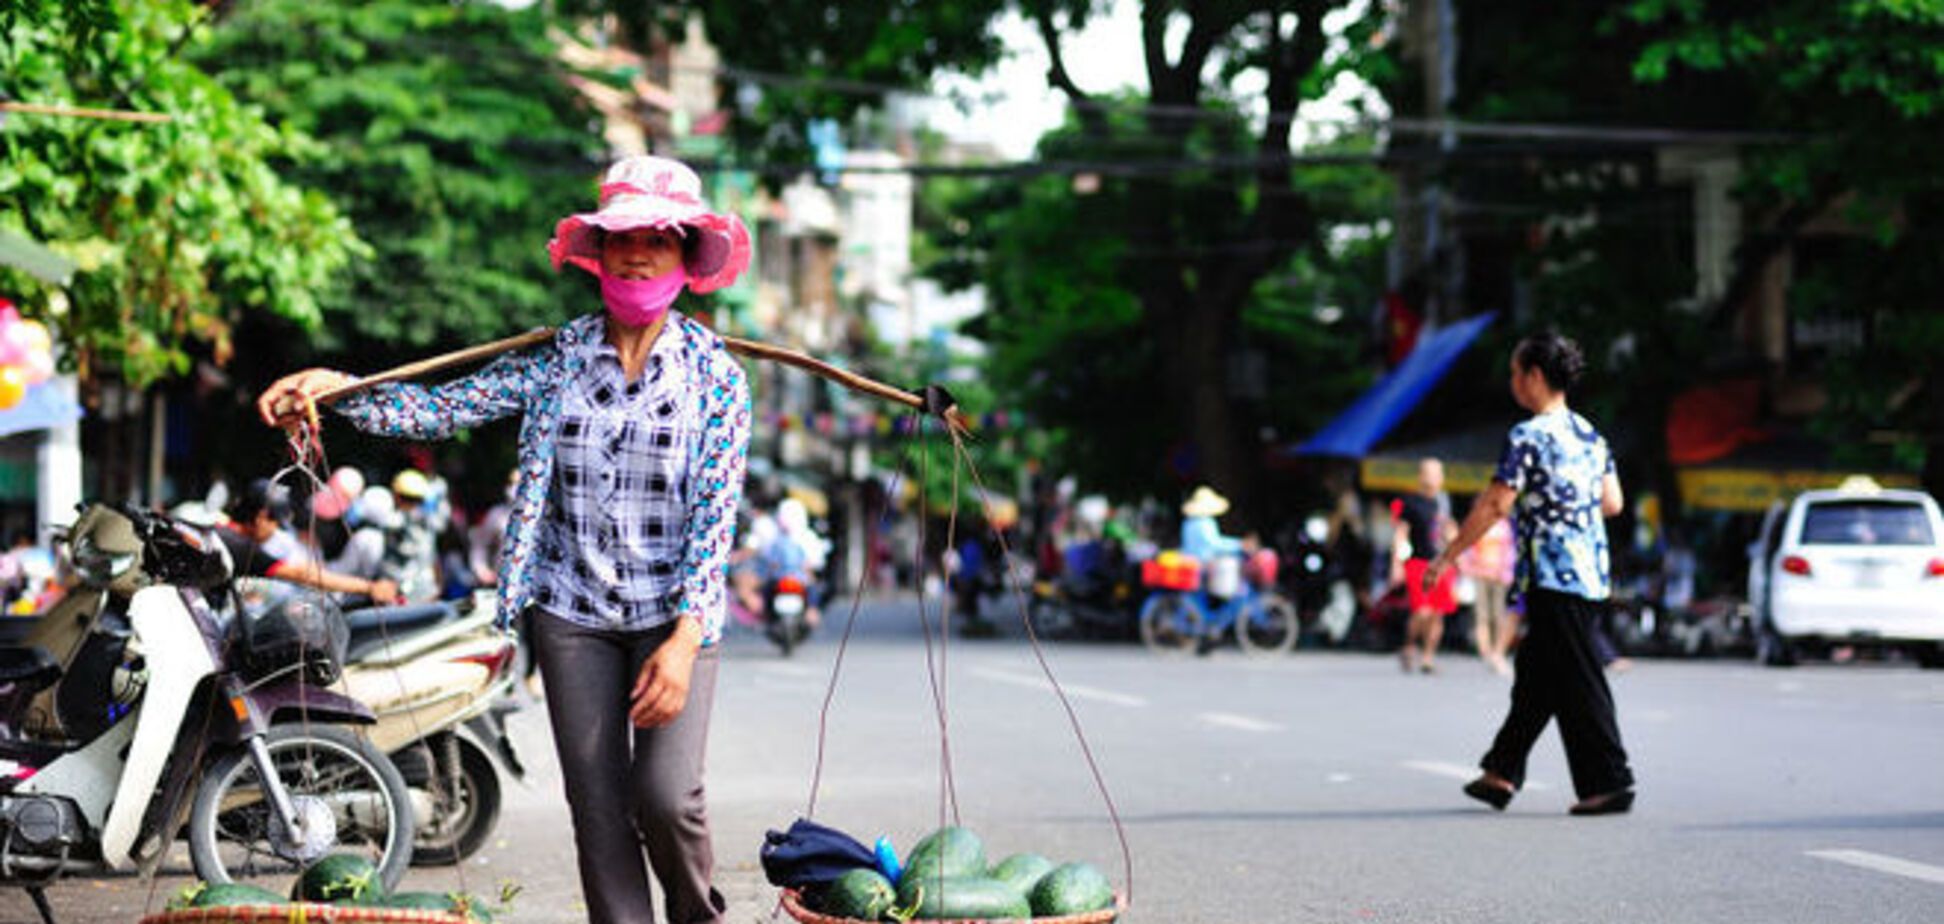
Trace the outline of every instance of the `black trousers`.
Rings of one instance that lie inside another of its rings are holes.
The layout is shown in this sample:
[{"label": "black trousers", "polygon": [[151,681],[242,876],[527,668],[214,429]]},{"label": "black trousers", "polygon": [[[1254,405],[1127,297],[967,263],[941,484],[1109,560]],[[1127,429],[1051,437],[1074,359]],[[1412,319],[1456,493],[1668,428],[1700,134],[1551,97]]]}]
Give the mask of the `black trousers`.
[{"label": "black trousers", "polygon": [[1576,792],[1582,799],[1631,787],[1634,781],[1618,729],[1614,702],[1594,640],[1595,624],[1605,603],[1573,595],[1535,589],[1526,593],[1526,635],[1517,649],[1510,710],[1480,767],[1522,787],[1528,754],[1547,724],[1557,717]]},{"label": "black trousers", "polygon": [[716,648],[704,648],[695,661],[685,709],[672,724],[648,730],[630,725],[628,694],[642,664],[673,631],[672,625],[641,632],[616,632],[585,628],[539,609],[529,610],[574,834],[584,899],[592,924],[652,924],[654,919],[648,874],[650,867],[663,890],[665,919],[670,924],[720,924],[727,906],[711,883],[714,863],[703,779],[707,734],[719,657]]}]

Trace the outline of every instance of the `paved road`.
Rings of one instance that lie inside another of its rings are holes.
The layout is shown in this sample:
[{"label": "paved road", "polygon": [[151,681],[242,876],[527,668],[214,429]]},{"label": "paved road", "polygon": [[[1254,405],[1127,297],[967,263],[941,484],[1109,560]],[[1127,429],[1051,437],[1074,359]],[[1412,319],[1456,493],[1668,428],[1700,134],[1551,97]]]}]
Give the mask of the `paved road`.
[{"label": "paved road", "polygon": [[[1388,658],[1308,652],[1261,662],[1223,651],[1204,659],[1155,659],[1132,647],[1064,644],[1047,649],[1112,787],[1134,855],[1135,922],[1332,921],[1938,921],[1944,900],[1944,673],[1864,665],[1774,671],[1728,662],[1645,662],[1614,681],[1642,801],[1630,817],[1572,820],[1563,813],[1573,798],[1555,734],[1536,751],[1530,787],[1503,816],[1473,805],[1457,792],[1503,712],[1508,684],[1467,658],[1451,658],[1437,677],[1402,676]],[[945,653],[958,809],[996,855],[1027,849],[1095,862],[1121,881],[1118,842],[1066,721],[1023,640],[953,641]],[[817,713],[835,657],[835,633],[786,661],[752,637],[729,641],[709,764],[721,880],[737,924],[766,919],[773,899],[754,862],[764,829],[783,826],[804,806],[815,756]],[[938,823],[941,801],[937,722],[912,605],[867,605],[833,705],[819,817],[868,840],[887,832],[903,847]],[[505,878],[526,887],[510,920],[551,924],[583,920],[544,716],[531,709],[513,723],[535,772],[532,786],[511,793],[497,841],[464,870],[414,874],[413,887],[488,890]],[[149,903],[149,884],[133,880],[63,883],[53,897],[73,921],[132,921]],[[26,902],[0,895],[0,921],[25,920]],[[158,881],[155,907],[183,880],[181,870]]]}]

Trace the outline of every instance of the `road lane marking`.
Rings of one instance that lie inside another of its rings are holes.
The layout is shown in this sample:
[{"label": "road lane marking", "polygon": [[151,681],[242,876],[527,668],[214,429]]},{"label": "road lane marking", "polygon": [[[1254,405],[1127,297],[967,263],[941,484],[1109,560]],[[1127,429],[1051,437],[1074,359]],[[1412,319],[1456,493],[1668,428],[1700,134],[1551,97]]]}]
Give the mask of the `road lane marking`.
[{"label": "road lane marking", "polygon": [[1329,774],[1325,778],[1326,782],[1332,784],[1343,784],[1351,782],[1355,779],[1351,774],[1338,772]]},{"label": "road lane marking", "polygon": [[[1423,760],[1400,761],[1400,766],[1430,774],[1468,782],[1478,776],[1481,772],[1478,768],[1465,766],[1446,762]],[[1550,785],[1543,782],[1528,780],[1522,789],[1537,790],[1551,789]]]},{"label": "road lane marking", "polygon": [[[1140,697],[1078,684],[1062,683],[1061,687],[1070,698],[1095,701],[1129,707],[1142,707],[1147,705],[1147,700]],[[975,668],[972,674],[987,680],[1046,691],[1054,689],[1043,676],[1018,673],[991,668]]]},{"label": "road lane marking", "polygon": [[1806,850],[1807,856],[1897,876],[1944,885],[1944,867],[1932,865],[1867,851],[1847,849]]},{"label": "road lane marking", "polygon": [[1261,733],[1280,731],[1284,727],[1280,725],[1238,714],[1219,712],[1203,712],[1198,715],[1199,720],[1209,724],[1238,730]]}]

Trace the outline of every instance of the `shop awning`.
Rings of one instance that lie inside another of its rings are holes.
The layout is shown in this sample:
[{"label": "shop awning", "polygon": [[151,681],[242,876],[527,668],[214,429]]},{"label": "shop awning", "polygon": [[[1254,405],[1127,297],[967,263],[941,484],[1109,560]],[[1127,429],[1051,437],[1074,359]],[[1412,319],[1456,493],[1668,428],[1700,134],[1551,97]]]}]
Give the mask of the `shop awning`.
[{"label": "shop awning", "polygon": [[45,383],[30,387],[19,404],[0,412],[0,436],[61,426],[70,423],[83,415],[79,405],[51,380]]},{"label": "shop awning", "polygon": [[1415,349],[1405,360],[1314,436],[1293,450],[1296,455],[1363,457],[1399,423],[1445,375],[1453,363],[1495,317],[1495,313],[1486,313],[1459,321],[1420,339]]}]

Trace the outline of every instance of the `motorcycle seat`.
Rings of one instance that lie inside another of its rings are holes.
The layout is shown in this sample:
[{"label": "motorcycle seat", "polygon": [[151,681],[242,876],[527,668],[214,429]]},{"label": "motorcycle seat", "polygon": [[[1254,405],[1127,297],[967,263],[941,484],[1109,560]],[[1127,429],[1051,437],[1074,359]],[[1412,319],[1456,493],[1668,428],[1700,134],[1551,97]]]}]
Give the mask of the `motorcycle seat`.
[{"label": "motorcycle seat", "polygon": [[434,603],[391,607],[376,607],[354,610],[345,614],[350,629],[349,648],[354,652],[349,660],[357,660],[357,652],[374,644],[381,646],[388,640],[395,640],[403,635],[433,626],[457,617],[459,612],[450,604]]},{"label": "motorcycle seat", "polygon": [[0,685],[12,685],[16,696],[31,695],[47,688],[61,677],[63,670],[59,662],[44,647],[16,645],[12,646],[0,646]]}]

